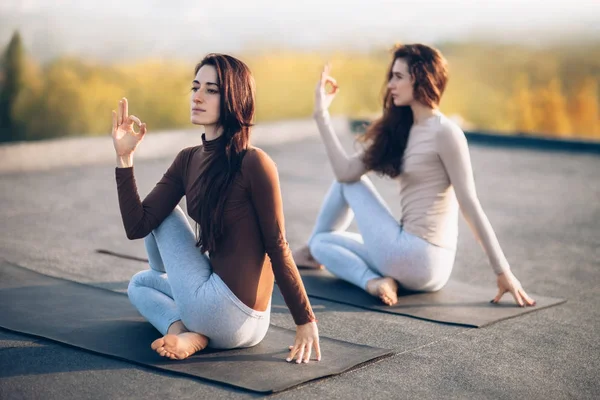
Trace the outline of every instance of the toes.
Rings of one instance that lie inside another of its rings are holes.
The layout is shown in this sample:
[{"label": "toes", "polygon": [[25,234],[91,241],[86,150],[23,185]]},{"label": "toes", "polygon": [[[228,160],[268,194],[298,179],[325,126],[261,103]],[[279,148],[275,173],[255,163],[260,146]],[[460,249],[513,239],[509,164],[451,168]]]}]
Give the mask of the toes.
[{"label": "toes", "polygon": [[159,338],[161,339],[157,339],[151,344],[151,348],[154,350],[156,350],[160,348],[160,347],[164,347],[164,338]]},{"label": "toes", "polygon": [[168,358],[174,360],[182,360],[189,357],[190,353],[185,351],[179,352],[177,350],[177,338],[172,336],[167,335],[164,337],[156,340],[151,344],[151,348],[157,352],[160,356]]},{"label": "toes", "polygon": [[189,354],[188,352],[184,352],[182,353],[167,353],[167,355],[170,359],[175,360],[182,360],[187,358],[188,356],[189,358]]},{"label": "toes", "polygon": [[388,287],[383,287],[385,288],[381,288],[380,294],[380,298],[383,303],[389,306],[393,305],[397,303],[397,296],[394,295],[393,289],[392,289]]}]

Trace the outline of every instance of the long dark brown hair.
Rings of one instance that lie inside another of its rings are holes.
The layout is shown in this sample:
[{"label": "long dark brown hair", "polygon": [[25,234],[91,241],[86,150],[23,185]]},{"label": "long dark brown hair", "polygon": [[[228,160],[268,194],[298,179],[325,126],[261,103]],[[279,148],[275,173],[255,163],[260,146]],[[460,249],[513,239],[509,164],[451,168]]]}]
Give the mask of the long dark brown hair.
[{"label": "long dark brown hair", "polygon": [[191,200],[199,207],[193,207],[199,211],[195,219],[200,223],[196,227],[197,241],[196,246],[201,248],[202,252],[216,253],[218,243],[224,233],[224,225],[223,216],[225,203],[233,181],[240,169],[243,158],[249,146],[250,132],[253,122],[255,110],[255,82],[250,70],[245,63],[229,55],[210,53],[195,68],[195,76],[204,65],[211,65],[216,69],[220,95],[220,115],[218,123],[223,131],[221,140],[225,141],[224,150],[211,159],[210,163],[194,184],[203,189],[196,199]]},{"label": "long dark brown hair", "polygon": [[381,118],[373,122],[367,129],[366,133],[358,140],[369,145],[365,149],[363,161],[368,170],[374,171],[381,175],[386,175],[393,178],[401,174],[403,165],[402,161],[407,144],[411,127],[414,121],[413,114],[410,106],[395,106],[389,90],[387,84],[392,77],[392,68],[395,61],[402,58],[407,64],[411,77],[414,81],[413,88],[413,98],[423,104],[433,108],[438,106],[448,81],[447,62],[438,50],[422,44],[397,45],[393,50],[393,57],[387,74],[386,87],[383,98],[383,114]]}]

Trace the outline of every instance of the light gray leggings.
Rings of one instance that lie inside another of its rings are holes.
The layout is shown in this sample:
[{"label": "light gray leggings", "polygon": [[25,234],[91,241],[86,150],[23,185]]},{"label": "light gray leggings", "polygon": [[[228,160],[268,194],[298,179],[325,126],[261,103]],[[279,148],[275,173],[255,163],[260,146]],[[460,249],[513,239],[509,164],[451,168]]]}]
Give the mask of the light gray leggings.
[{"label": "light gray leggings", "polygon": [[270,302],[266,311],[256,311],[246,305],[239,300],[217,274],[213,273],[208,257],[195,246],[194,234],[185,215],[179,206],[154,230],[144,239],[151,269],[142,271],[134,275],[129,283],[128,294],[131,302],[146,319],[164,335],[172,323],[179,320],[191,331],[201,333],[209,338],[209,347],[226,349],[253,346],[259,343],[267,333],[270,321]]},{"label": "light gray leggings", "polygon": [[[425,291],[435,291],[441,289],[448,280],[454,263],[455,250],[439,247],[405,231],[392,214],[368,178],[364,175],[360,181],[349,183],[334,182],[326,196],[318,216],[309,244],[310,251],[314,258],[336,276],[364,289],[369,280],[383,276],[388,276],[397,280],[405,289]],[[355,215],[360,234],[346,232]]]}]

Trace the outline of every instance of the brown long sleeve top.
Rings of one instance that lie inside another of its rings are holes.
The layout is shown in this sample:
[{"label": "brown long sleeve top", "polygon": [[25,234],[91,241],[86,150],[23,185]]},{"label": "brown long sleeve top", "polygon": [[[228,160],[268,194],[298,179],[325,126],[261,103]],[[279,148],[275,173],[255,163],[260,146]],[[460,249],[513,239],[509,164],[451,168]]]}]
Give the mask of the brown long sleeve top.
[{"label": "brown long sleeve top", "polygon": [[[297,326],[316,320],[304,287],[285,237],[283,207],[276,165],[268,155],[259,148],[251,147],[246,154],[226,200],[224,211],[224,233],[218,245],[218,251],[210,255],[212,268],[242,302],[255,310],[264,311],[268,306],[275,278]],[[187,148],[180,152],[162,178],[144,200],[140,200],[132,168],[116,168],[116,178],[120,208],[124,226],[129,239],[143,238],[162,223],[185,195],[189,215],[193,217],[203,202],[190,202],[205,190],[195,184],[199,175],[203,173],[211,158],[224,151],[225,142],[223,136],[208,142],[202,135],[203,145]]]}]

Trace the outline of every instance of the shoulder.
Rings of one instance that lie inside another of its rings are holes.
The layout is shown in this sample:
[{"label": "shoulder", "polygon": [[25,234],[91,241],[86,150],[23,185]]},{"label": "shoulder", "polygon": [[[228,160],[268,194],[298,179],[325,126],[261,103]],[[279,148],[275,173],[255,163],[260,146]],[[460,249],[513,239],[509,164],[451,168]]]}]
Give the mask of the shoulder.
[{"label": "shoulder", "polygon": [[242,168],[245,170],[257,171],[264,170],[276,169],[276,164],[268,154],[263,150],[257,147],[252,146],[248,148],[242,163]]},{"label": "shoulder", "polygon": [[463,131],[458,124],[450,119],[441,114],[438,120],[436,128],[436,137],[437,143],[440,149],[444,149],[448,146],[455,146],[458,144],[466,144],[466,137]]},{"label": "shoulder", "polygon": [[176,161],[184,159],[188,160],[187,159],[198,150],[202,148],[201,144],[200,146],[196,146],[188,147],[183,149],[178,152],[175,158],[175,162]]},{"label": "shoulder", "polygon": [[190,159],[196,152],[202,148],[201,144],[200,146],[196,146],[188,147],[183,149],[177,154],[175,158],[174,163],[181,164],[182,166],[187,165]]},{"label": "shoulder", "polygon": [[275,163],[265,151],[259,148],[254,147],[250,147],[247,151],[242,164],[242,175],[252,188],[252,186],[265,188],[275,186],[279,180],[277,168]]},{"label": "shoulder", "polygon": [[198,146],[194,146],[188,147],[183,149],[178,153],[176,158],[188,157],[190,156],[202,148],[202,145],[196,145]]}]

